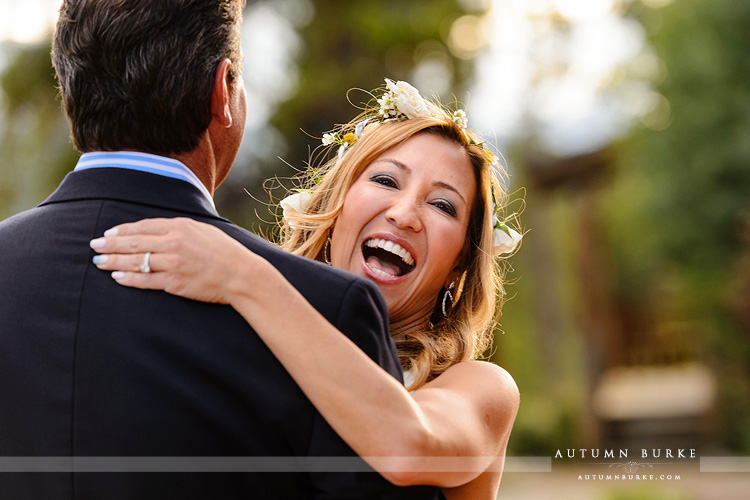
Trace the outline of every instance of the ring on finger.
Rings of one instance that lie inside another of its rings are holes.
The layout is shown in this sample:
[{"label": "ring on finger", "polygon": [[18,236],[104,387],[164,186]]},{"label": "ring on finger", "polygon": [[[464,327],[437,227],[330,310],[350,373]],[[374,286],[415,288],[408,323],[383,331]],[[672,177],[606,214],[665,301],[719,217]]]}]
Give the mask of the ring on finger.
[{"label": "ring on finger", "polygon": [[143,273],[149,273],[151,272],[150,261],[151,252],[146,252],[144,256],[143,260],[139,268],[140,272]]}]

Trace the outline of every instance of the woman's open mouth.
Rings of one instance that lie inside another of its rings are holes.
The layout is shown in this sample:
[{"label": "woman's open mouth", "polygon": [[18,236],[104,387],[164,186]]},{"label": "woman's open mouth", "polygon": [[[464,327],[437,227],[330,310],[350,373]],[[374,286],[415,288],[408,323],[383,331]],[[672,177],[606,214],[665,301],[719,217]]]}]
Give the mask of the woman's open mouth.
[{"label": "woman's open mouth", "polygon": [[398,244],[392,241],[380,238],[367,239],[363,244],[362,251],[366,265],[375,275],[390,278],[400,277],[405,275],[412,271],[415,267],[415,260],[411,253]]}]

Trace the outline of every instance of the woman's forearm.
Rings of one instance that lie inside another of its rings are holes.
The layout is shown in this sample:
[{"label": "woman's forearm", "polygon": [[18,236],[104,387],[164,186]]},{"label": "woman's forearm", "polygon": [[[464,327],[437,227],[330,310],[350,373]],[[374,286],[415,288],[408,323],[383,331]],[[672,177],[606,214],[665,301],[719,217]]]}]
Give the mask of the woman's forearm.
[{"label": "woman's forearm", "polygon": [[[411,432],[423,432],[418,428],[425,425],[420,416],[420,409],[402,385],[374,362],[364,352],[323,317],[271,264],[259,257],[252,256],[255,262],[240,272],[229,286],[227,297],[230,303],[249,323],[335,430],[361,455],[386,455],[404,441],[393,435],[393,427],[409,426]],[[262,288],[246,286],[253,281],[265,284]]]},{"label": "woman's forearm", "polygon": [[[326,320],[271,264],[252,254],[253,262],[237,267],[242,269],[228,287],[227,300],[247,320],[331,426],[354,450],[387,478],[395,482],[414,481],[443,485],[465,482],[477,474],[464,471],[457,474],[415,474],[394,469],[415,467],[429,458],[444,456],[451,453],[431,428],[429,420],[420,406],[401,384],[370,359],[363,351]],[[262,288],[246,286],[253,281],[265,284]]]}]

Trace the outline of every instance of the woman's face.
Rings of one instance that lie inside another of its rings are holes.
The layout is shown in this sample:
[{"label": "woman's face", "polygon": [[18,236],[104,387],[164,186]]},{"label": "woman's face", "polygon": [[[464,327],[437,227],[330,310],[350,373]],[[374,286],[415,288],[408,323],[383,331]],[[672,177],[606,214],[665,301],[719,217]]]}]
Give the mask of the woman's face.
[{"label": "woman's face", "polygon": [[457,277],[473,203],[476,195],[475,177],[468,156],[461,146],[437,135],[421,132],[383,153],[368,166],[350,188],[332,234],[331,261],[333,265],[374,281],[386,297],[394,332],[423,327],[434,308],[439,291]]}]

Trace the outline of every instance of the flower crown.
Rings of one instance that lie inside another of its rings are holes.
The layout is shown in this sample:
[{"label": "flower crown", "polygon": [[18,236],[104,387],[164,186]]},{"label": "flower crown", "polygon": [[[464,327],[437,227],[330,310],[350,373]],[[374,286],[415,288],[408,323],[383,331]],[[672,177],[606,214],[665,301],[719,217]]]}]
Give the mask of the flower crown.
[{"label": "flower crown", "polygon": [[[334,131],[323,134],[322,141],[324,146],[338,145],[338,160],[340,161],[348,149],[361,138],[367,124],[376,121],[399,120],[435,116],[439,109],[436,105],[424,99],[416,88],[406,82],[385,79],[386,91],[377,101],[379,107],[377,118],[367,118],[356,124],[353,132]],[[521,242],[522,235],[507,225],[508,219],[500,220],[498,216],[499,209],[493,189],[493,212],[492,219],[494,256],[512,253]],[[287,197],[280,202],[285,220],[292,228],[296,227],[295,223],[298,215],[305,213],[311,198],[311,192],[304,190],[299,191]],[[451,113],[451,120],[464,131],[468,128],[468,121],[465,110],[457,109]],[[498,160],[492,151],[486,148],[484,143],[471,142],[481,148],[492,171],[498,170]]]}]

